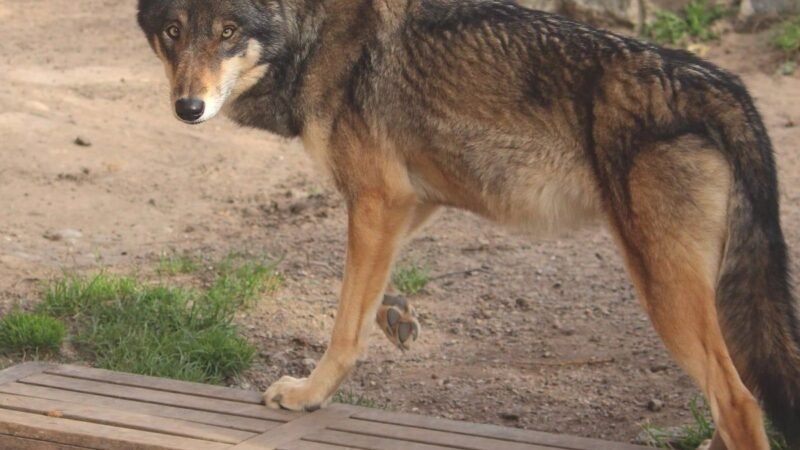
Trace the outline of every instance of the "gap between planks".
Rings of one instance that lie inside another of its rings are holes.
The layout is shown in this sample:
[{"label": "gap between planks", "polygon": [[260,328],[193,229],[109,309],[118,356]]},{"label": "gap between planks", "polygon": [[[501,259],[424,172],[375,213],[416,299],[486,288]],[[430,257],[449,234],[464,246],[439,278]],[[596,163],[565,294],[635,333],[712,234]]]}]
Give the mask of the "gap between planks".
[{"label": "gap between planks", "polygon": [[116,372],[103,369],[90,368],[73,366],[55,366],[46,368],[43,372],[48,374],[80,379],[103,382],[116,385],[145,388],[150,390],[192,395],[192,396],[241,402],[251,404],[263,404],[262,394],[257,392],[198,383]]},{"label": "gap between planks", "polygon": [[103,408],[113,409],[189,421],[198,423],[225,427],[237,430],[255,433],[262,433],[279,425],[283,422],[237,416],[223,413],[202,411],[174,406],[163,405],[117,398],[40,386],[24,384],[17,382],[0,386],[0,393],[49,400],[54,400]]},{"label": "gap between planks", "polygon": [[67,419],[77,420],[104,425],[176,436],[232,444],[236,444],[256,436],[256,433],[245,432],[223,427],[195,423],[182,420],[135,413],[120,410],[83,405],[58,401],[50,399],[38,399],[4,394],[0,394],[0,408]]}]

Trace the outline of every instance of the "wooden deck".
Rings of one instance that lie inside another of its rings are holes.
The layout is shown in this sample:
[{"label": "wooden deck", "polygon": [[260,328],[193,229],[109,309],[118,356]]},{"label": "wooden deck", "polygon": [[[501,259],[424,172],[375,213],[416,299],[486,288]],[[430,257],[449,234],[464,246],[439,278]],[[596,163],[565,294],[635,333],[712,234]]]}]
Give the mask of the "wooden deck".
[{"label": "wooden deck", "polygon": [[148,449],[221,450],[225,449],[242,450],[277,449],[292,450],[341,450],[347,448],[383,450],[424,450],[447,449],[483,450],[636,450],[644,447],[572,437],[388,412],[338,404],[312,413],[297,413],[269,410],[260,404],[261,396],[255,392],[70,366],[39,363],[25,363],[0,372],[0,449],[73,450],[88,449],[140,450]]}]

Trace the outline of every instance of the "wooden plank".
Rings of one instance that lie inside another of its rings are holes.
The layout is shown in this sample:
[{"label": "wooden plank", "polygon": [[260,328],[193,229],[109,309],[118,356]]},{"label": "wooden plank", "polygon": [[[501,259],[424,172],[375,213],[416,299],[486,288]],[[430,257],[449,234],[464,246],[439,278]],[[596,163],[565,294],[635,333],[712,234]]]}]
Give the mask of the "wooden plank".
[{"label": "wooden plank", "polygon": [[63,365],[46,369],[45,373],[77,378],[104,382],[118,385],[138,387],[161,391],[186,394],[197,396],[257,404],[263,404],[262,393],[242,390],[204,384],[116,372],[100,369]]},{"label": "wooden plank", "polygon": [[302,438],[306,441],[331,445],[350,446],[362,449],[379,450],[435,450],[452,449],[457,447],[435,445],[405,440],[400,440],[388,439],[380,437],[329,430],[323,430]]},{"label": "wooden plank", "polygon": [[352,412],[352,408],[346,405],[335,404],[294,420],[233,447],[232,450],[253,450],[270,449],[285,445],[299,440],[310,433],[323,429],[331,425],[347,420]]},{"label": "wooden plank", "polygon": [[0,408],[32,413],[45,414],[56,414],[60,417],[107,425],[199,439],[216,442],[235,444],[254,437],[256,434],[236,430],[174,419],[134,413],[106,408],[100,408],[52,400],[48,400],[4,394],[0,394]]},{"label": "wooden plank", "polygon": [[[593,439],[574,437],[534,431],[508,428],[494,425],[479,424],[401,413],[381,411],[364,408],[358,408],[352,417],[356,419],[389,424],[403,425],[423,429],[445,431],[467,435],[487,437],[522,443],[541,444],[571,450],[641,450],[647,448],[630,444],[610,442]],[[363,427],[369,427],[365,423]]]},{"label": "wooden plank", "polygon": [[112,397],[187,408],[269,420],[285,422],[301,415],[300,413],[271,410],[262,405],[199,397],[189,395],[150,390],[145,388],[127,387],[106,383],[47,374],[39,374],[27,377],[19,381],[20,383],[51,387]]},{"label": "wooden plank", "polygon": [[23,450],[93,450],[86,447],[79,447],[68,445],[49,442],[39,440],[22,438],[1,434],[0,435],[0,448],[4,449]]},{"label": "wooden plank", "polygon": [[43,399],[49,399],[104,408],[107,408],[154,416],[179,419],[203,424],[207,424],[255,433],[262,433],[279,426],[282,422],[251,418],[183,408],[108,397],[40,386],[16,383],[5,385],[0,385],[0,393],[4,393]]},{"label": "wooden plank", "polygon": [[46,370],[55,366],[54,364],[42,362],[26,362],[5,369],[0,372],[0,385],[10,383],[33,374],[41,373]]},{"label": "wooden plank", "polygon": [[349,446],[342,446],[318,443],[314,442],[306,441],[297,441],[278,447],[277,450],[336,450],[355,449],[355,447]]},{"label": "wooden plank", "polygon": [[229,449],[231,445],[179,437],[171,436],[66,419],[0,409],[0,433],[17,437],[92,448],[112,448],[116,450],[222,450]]},{"label": "wooden plank", "polygon": [[349,420],[338,422],[327,427],[332,430],[379,437],[403,441],[430,444],[453,448],[468,450],[552,450],[552,446],[546,446],[533,443],[522,443],[471,435],[391,424],[359,420]]},{"label": "wooden plank", "polygon": [[[247,450],[340,450],[347,448],[378,450],[425,450],[448,449],[473,450],[641,450],[645,447],[539,432],[367,409],[345,405],[336,405],[308,414],[269,410],[261,404],[261,394],[254,392],[108,371],[99,369],[32,362],[22,364],[0,371],[0,449],[81,450],[95,448],[111,448],[122,450],[220,450],[224,449]],[[59,417],[49,417],[45,414],[57,409]]]}]

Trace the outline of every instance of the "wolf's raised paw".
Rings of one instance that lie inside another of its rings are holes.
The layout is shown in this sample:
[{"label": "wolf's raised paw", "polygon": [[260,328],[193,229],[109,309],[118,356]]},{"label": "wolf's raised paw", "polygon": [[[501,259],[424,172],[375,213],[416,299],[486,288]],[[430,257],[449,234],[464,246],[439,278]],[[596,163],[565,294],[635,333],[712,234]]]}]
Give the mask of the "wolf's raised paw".
[{"label": "wolf's raised paw", "polygon": [[414,309],[405,297],[388,295],[384,295],[382,304],[379,309],[376,318],[377,323],[384,332],[389,340],[399,348],[404,351],[409,350],[412,343],[417,340],[421,328]]}]

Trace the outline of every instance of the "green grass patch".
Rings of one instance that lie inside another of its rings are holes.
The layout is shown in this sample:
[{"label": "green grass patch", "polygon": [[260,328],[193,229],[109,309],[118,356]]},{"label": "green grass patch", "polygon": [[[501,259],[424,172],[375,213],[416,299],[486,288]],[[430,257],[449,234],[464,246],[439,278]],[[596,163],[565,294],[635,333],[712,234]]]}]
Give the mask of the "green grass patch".
[{"label": "green grass patch", "polygon": [[57,353],[66,334],[66,329],[64,323],[45,314],[16,311],[12,311],[0,320],[0,350],[5,353],[18,353],[27,354],[32,353],[36,355],[43,354]]},{"label": "green grass patch", "polygon": [[643,30],[644,36],[660,44],[685,45],[690,41],[707,41],[719,38],[712,28],[713,23],[725,16],[725,9],[721,6],[715,4],[709,0],[693,0],[688,4],[677,14],[667,11],[661,11],[657,12],[654,20],[646,25]]},{"label": "green grass patch", "polygon": [[669,11],[660,11],[656,13],[655,20],[645,26],[643,33],[646,37],[660,44],[671,44],[676,45],[680,43],[687,34],[687,27],[685,19]]},{"label": "green grass patch", "polygon": [[207,383],[222,383],[250,366],[256,350],[241,335],[234,321],[235,313],[242,308],[252,306],[261,295],[272,292],[280,286],[281,278],[273,264],[243,256],[229,257],[219,265],[215,279],[206,290],[195,290],[158,284],[148,284],[133,278],[102,273],[92,277],[68,276],[52,283],[45,291],[43,301],[39,306],[40,313],[71,322],[75,347],[99,367],[112,370]]},{"label": "green grass patch", "polygon": [[162,275],[173,276],[180,274],[190,274],[196,272],[201,267],[199,261],[190,255],[170,253],[172,254],[164,254],[160,257],[158,265],[157,272]]},{"label": "green grass patch", "polygon": [[[705,441],[713,437],[715,429],[709,408],[702,399],[694,399],[688,404],[693,421],[676,429],[668,429],[647,424],[643,426],[644,432],[648,437],[650,446],[660,448],[676,450],[694,450]],[[785,442],[779,434],[773,430],[771,426],[766,424],[772,450],[787,450]]]},{"label": "green grass patch", "polygon": [[416,264],[399,265],[392,274],[392,282],[397,289],[407,295],[414,295],[418,293],[427,286],[431,279],[430,273],[427,269]]},{"label": "green grass patch", "polygon": [[45,291],[42,304],[38,307],[40,311],[55,317],[74,318],[81,314],[89,314],[103,305],[115,299],[127,298],[135,295],[140,288],[139,283],[134,278],[101,274],[95,277],[87,278],[68,276],[51,283]]},{"label": "green grass patch", "polygon": [[237,328],[232,322],[235,307],[224,308],[225,313],[219,313],[220,308],[210,305],[209,299],[201,293],[159,285],[147,285],[127,277],[100,274],[92,278],[70,277],[57,281],[48,290],[39,310],[73,321],[75,334],[73,340],[77,349],[95,361],[97,366],[106,369],[193,381],[219,383],[248,367],[256,350],[238,334]]},{"label": "green grass patch", "polygon": [[800,17],[795,17],[777,26],[777,28],[771,40],[772,45],[776,48],[784,52],[785,56],[789,58],[796,56],[800,51]]},{"label": "green grass patch", "polygon": [[[232,254],[223,260],[216,268],[218,276],[209,289],[207,295],[213,304],[223,305],[230,304],[237,309],[242,307],[247,308],[252,307],[258,298],[263,295],[273,293],[283,284],[283,278],[276,269],[276,264],[265,260],[240,254]],[[228,299],[234,300],[230,303]]]}]

